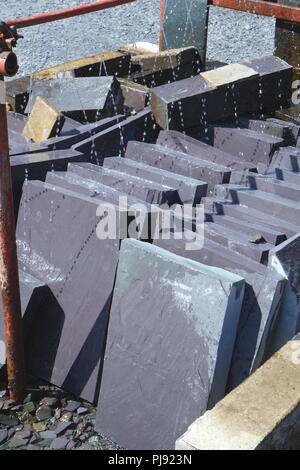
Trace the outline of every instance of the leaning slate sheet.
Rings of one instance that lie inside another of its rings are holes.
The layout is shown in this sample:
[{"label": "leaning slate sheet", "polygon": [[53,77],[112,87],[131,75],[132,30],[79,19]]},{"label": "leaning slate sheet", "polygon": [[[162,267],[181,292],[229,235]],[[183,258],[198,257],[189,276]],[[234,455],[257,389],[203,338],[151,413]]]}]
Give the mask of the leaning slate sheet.
[{"label": "leaning slate sheet", "polygon": [[198,415],[203,413],[219,399],[224,396],[225,389],[244,293],[244,280],[239,276],[180,257],[153,245],[128,238],[122,242],[109,326],[96,423],[97,431],[105,433],[127,449],[173,449],[176,439]]},{"label": "leaning slate sheet", "polygon": [[91,402],[96,400],[99,367],[101,361],[118,257],[119,240],[113,239],[99,240],[97,228],[101,217],[97,215],[97,209],[101,201],[69,190],[37,181],[29,181],[24,187],[17,227],[17,235],[18,255],[20,268],[44,282],[50,289],[56,301],[55,307],[44,319],[42,310],[33,327],[35,333],[27,351],[27,366],[29,372]]}]

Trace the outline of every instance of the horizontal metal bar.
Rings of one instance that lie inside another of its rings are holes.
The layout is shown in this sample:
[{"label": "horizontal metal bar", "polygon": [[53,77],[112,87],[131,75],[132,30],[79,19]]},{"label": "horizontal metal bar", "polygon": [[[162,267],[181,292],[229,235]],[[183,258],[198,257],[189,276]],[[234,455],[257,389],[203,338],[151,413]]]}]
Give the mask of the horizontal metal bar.
[{"label": "horizontal metal bar", "polygon": [[118,6],[123,4],[130,3],[137,0],[102,0],[97,2],[96,2],[79,6],[64,10],[42,14],[35,16],[21,19],[7,20],[5,21],[7,25],[13,26],[18,29],[55,21],[85,14],[106,9]]},{"label": "horizontal metal bar", "polygon": [[259,15],[274,17],[284,20],[296,23],[300,23],[300,8],[298,7],[276,3],[273,3],[261,0],[210,0],[210,4],[216,6],[243,11]]}]

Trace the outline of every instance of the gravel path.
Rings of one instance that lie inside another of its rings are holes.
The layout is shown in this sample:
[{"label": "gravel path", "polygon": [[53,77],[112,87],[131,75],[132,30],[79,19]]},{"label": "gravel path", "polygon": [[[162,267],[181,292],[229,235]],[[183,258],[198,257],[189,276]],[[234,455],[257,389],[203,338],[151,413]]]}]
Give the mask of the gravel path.
[{"label": "gravel path", "polygon": [[[43,68],[84,56],[98,53],[104,51],[115,50],[118,46],[132,42],[144,40],[157,43],[159,31],[159,10],[160,0],[138,0],[134,3],[108,10],[61,21],[29,28],[22,30],[25,38],[18,43],[17,51],[21,68],[19,76]],[[273,53],[274,45],[274,19],[225,9],[211,6],[210,11],[208,42],[208,57],[211,59],[230,62],[245,60]],[[30,0],[5,0],[1,5],[1,16],[4,20],[27,16],[77,5],[90,2],[90,0],[51,0],[38,0],[34,2]]]}]

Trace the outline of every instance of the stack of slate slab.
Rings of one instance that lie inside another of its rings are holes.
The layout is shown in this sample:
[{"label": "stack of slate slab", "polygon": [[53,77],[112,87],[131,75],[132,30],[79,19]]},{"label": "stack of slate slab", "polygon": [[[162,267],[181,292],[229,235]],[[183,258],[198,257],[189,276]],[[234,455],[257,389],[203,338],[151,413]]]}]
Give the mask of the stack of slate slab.
[{"label": "stack of slate slab", "polygon": [[[28,371],[91,402],[98,402],[97,429],[128,449],[170,449],[188,425],[238,385],[299,330],[300,267],[297,259],[300,241],[299,204],[300,182],[298,162],[300,126],[273,118],[274,110],[288,105],[291,88],[291,67],[276,57],[263,58],[246,64],[235,64],[199,74],[203,68],[194,47],[158,54],[139,54],[129,50],[102,57],[96,56],[49,69],[9,85],[9,97],[15,111],[30,111],[35,98],[41,93],[56,106],[60,106],[58,85],[66,87],[63,125],[38,145],[22,135],[28,117],[16,112],[9,114],[12,170],[16,215],[18,211],[17,240]],[[106,82],[104,96],[91,95],[98,105],[94,108],[68,94],[68,84],[74,84]],[[82,119],[82,112],[88,112],[93,123]]]}]

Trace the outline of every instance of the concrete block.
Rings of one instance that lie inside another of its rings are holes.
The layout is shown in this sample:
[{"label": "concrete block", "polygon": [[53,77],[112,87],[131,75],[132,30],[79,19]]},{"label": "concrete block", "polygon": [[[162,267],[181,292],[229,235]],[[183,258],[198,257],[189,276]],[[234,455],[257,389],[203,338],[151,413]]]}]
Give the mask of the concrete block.
[{"label": "concrete block", "polygon": [[207,183],[201,182],[195,179],[174,173],[151,166],[147,165],[143,163],[120,157],[113,157],[104,159],[104,167],[121,171],[130,175],[137,176],[149,181],[151,181],[172,187],[178,191],[181,204],[191,204],[193,205],[200,204],[201,198],[206,196],[207,190]]},{"label": "concrete block", "polygon": [[300,347],[299,337],[289,342],[275,355],[238,388],[228,395],[210,411],[190,425],[187,431],[176,441],[176,450],[294,450],[299,449],[299,437],[300,433],[299,420],[299,413],[300,390],[299,386],[300,374],[297,355]]},{"label": "concrete block", "polygon": [[198,156],[203,159],[227,166],[233,170],[243,170],[248,169],[256,172],[256,168],[253,163],[242,161],[238,158],[217,148],[179,132],[170,130],[172,131],[161,131],[157,140],[157,144],[194,156]]},{"label": "concrete block", "polygon": [[48,286],[56,301],[56,309],[49,311],[47,316],[39,315],[27,354],[28,372],[64,389],[91,402],[95,401],[97,397],[99,370],[104,350],[105,336],[118,257],[119,240],[113,239],[100,239],[97,235],[101,217],[96,214],[101,200],[36,181],[29,181],[24,187],[17,229],[18,256],[20,268],[33,275]]},{"label": "concrete block", "polygon": [[123,99],[119,83],[113,76],[108,76],[104,77],[63,78],[48,80],[33,80],[31,88],[31,93],[28,104],[26,108],[26,113],[31,113],[37,96],[42,96],[50,102],[53,106],[58,108],[62,112],[75,119],[86,121],[89,120],[93,121],[98,120],[102,117],[107,117],[122,113],[123,109]]},{"label": "concrete block", "polygon": [[121,123],[113,126],[92,136],[77,144],[72,146],[72,148],[85,154],[92,163],[103,164],[104,157],[119,156],[124,156],[127,144],[132,140],[139,140],[152,143],[156,141],[159,131],[158,126],[157,126],[149,108],[144,108],[146,109],[126,119]]},{"label": "concrete block", "polygon": [[208,186],[208,193],[212,192],[215,185],[220,183],[226,183],[230,177],[230,169],[225,166],[179,152],[157,145],[151,145],[138,142],[129,142],[126,151],[126,158],[179,174],[206,182]]},{"label": "concrete block", "polygon": [[[177,256],[151,245],[132,240],[125,240],[122,244],[110,320],[96,422],[97,432],[104,432],[128,449],[171,449],[173,441],[190,417],[196,413],[203,413],[211,400],[215,401],[223,395],[244,293],[244,282],[241,277],[216,268],[212,268]],[[152,275],[154,266],[156,273],[155,280]],[[199,285],[202,293],[199,297]],[[189,360],[192,352],[193,360]]]},{"label": "concrete block", "polygon": [[64,122],[64,118],[63,114],[44,98],[38,95],[31,110],[31,113],[25,126],[23,130],[23,135],[31,139],[36,143],[40,143],[47,139],[59,134]]}]

